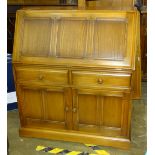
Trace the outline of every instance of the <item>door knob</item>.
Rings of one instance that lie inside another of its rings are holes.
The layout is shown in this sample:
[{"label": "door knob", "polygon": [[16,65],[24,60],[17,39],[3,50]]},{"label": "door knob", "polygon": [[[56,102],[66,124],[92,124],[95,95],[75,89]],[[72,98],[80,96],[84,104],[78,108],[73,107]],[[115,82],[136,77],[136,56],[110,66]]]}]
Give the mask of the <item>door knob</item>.
[{"label": "door knob", "polygon": [[78,109],[74,107],[72,111],[75,113],[77,110]]},{"label": "door knob", "polygon": [[39,75],[39,80],[43,80],[44,78],[44,76],[43,75]]},{"label": "door knob", "polygon": [[68,112],[69,110],[69,108],[67,107],[65,107],[65,111]]}]

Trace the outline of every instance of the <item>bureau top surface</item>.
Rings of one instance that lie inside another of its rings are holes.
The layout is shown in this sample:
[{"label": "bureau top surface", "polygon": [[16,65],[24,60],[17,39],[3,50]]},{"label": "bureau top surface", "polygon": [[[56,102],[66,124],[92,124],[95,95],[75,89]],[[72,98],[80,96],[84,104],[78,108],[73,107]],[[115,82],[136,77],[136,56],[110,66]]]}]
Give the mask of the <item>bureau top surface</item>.
[{"label": "bureau top surface", "polygon": [[134,69],[135,63],[135,57],[137,44],[137,40],[138,18],[139,14],[135,11],[124,11],[102,10],[77,10],[49,9],[49,7],[42,9],[37,8],[35,9],[29,8],[17,11],[17,15],[14,44],[13,62],[31,63],[44,64],[67,65],[76,66],[76,65],[85,66],[102,66],[116,68],[127,68]]}]

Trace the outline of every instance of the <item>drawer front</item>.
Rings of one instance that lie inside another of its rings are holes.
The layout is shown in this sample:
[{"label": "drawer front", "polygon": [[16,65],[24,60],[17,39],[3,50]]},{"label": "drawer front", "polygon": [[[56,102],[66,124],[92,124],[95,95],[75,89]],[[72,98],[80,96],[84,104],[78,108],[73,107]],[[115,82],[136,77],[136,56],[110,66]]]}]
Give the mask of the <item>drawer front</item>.
[{"label": "drawer front", "polygon": [[66,70],[58,70],[46,69],[40,68],[42,69],[34,68],[17,68],[15,69],[16,73],[16,81],[19,82],[28,81],[32,81],[44,83],[48,83],[61,84],[68,84],[68,71]]},{"label": "drawer front", "polygon": [[82,86],[96,86],[113,87],[129,87],[130,85],[130,74],[114,73],[101,73],[91,72],[87,72],[73,71],[72,74],[72,79],[73,85]]}]

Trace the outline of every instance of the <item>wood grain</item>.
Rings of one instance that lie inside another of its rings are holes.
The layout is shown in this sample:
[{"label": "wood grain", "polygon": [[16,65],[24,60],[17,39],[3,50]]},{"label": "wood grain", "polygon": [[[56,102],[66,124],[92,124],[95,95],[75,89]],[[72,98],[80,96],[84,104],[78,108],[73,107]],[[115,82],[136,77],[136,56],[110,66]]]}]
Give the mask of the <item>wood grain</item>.
[{"label": "wood grain", "polygon": [[49,19],[25,19],[24,22],[24,30],[23,35],[24,33],[23,40],[23,46],[22,55],[25,56],[43,56],[47,58],[50,47],[49,40],[50,42],[50,23]]},{"label": "wood grain", "polygon": [[15,38],[13,58],[14,78],[16,82],[16,86],[21,124],[20,135],[22,136],[55,139],[89,143],[93,143],[101,145],[112,146],[122,148],[129,148],[130,139],[131,103],[131,95],[139,93],[140,87],[140,83],[138,74],[140,73],[137,58],[140,54],[139,45],[139,31],[138,18],[139,14],[135,11],[93,10],[62,10],[48,9],[40,7],[36,9],[26,9],[18,11],[17,16]]},{"label": "wood grain", "polygon": [[101,88],[104,87],[124,87],[129,88],[130,86],[130,74],[117,74],[105,72],[106,73],[102,72],[100,73],[96,72],[98,73],[94,72],[74,71],[71,73],[73,73],[72,78],[73,76],[73,84],[78,86],[82,85],[80,86],[97,86]]},{"label": "wood grain", "polygon": [[68,71],[66,70],[52,70],[49,68],[40,68],[24,67],[17,67],[16,70],[17,83],[18,82],[35,82],[49,84],[49,83],[60,84],[68,84]]},{"label": "wood grain", "polygon": [[[120,67],[131,69],[135,69],[135,64],[133,60],[135,56],[135,41],[136,39],[134,34],[136,30],[135,29],[134,19],[137,14],[133,11],[127,13],[122,11],[113,13],[112,11],[97,11],[92,10],[79,12],[77,9],[76,12],[68,11],[56,10],[45,11],[41,13],[39,10],[34,10],[30,12],[27,10],[19,10],[19,15],[16,24],[17,33],[15,34],[15,38],[23,38],[21,39],[15,39],[14,50],[17,51],[14,55],[17,61],[27,62],[32,63],[46,63],[51,64],[59,62],[64,65],[77,65],[77,63],[82,65],[91,65],[111,67],[111,68]],[[117,35],[114,34],[118,31]],[[24,22],[25,20],[30,22]],[[93,63],[95,59],[96,63]],[[76,18],[72,20],[75,16]],[[111,26],[109,26],[109,21]],[[44,49],[44,52],[41,51]],[[59,58],[59,61],[56,59]],[[96,19],[100,19],[99,21]],[[94,23],[98,23],[97,25]],[[33,62],[31,61],[33,58]]]},{"label": "wood grain", "polygon": [[43,133],[42,130],[43,129],[36,129],[29,127],[31,128],[20,128],[20,136],[29,137],[43,138],[50,139],[62,140],[67,141],[74,141],[82,143],[90,143],[94,144],[101,145],[101,144],[105,146],[115,146],[116,148],[129,149],[130,147],[130,140],[124,139],[126,138],[121,138],[107,137],[93,134],[89,134],[82,132],[76,132],[74,131],[66,132],[66,130],[62,131],[58,130],[49,130],[45,129]]},{"label": "wood grain", "polygon": [[80,58],[84,57],[86,48],[86,44],[87,26],[86,21],[82,20],[81,21],[79,20],[69,19],[69,18],[67,19],[62,19],[59,24],[58,32],[57,37],[57,52],[56,56],[59,57],[69,57]]},{"label": "wood grain", "polygon": [[[94,28],[95,26],[94,37],[94,57],[96,58],[100,58],[114,60],[123,60],[126,55],[126,51],[127,35],[127,26],[126,21],[120,20],[119,22],[119,19],[115,21],[115,19],[103,19],[99,20],[99,18],[95,23]],[[106,46],[109,45],[111,46]]]}]

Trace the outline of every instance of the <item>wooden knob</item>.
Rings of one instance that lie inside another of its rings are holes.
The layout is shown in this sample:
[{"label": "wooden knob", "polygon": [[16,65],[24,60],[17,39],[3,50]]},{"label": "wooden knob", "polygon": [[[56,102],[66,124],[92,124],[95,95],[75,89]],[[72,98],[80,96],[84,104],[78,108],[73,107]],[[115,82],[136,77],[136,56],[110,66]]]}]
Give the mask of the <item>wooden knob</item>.
[{"label": "wooden knob", "polygon": [[65,111],[68,112],[69,110],[69,108],[67,107],[65,107]]},{"label": "wooden knob", "polygon": [[72,111],[73,111],[74,113],[78,110],[74,107]]},{"label": "wooden knob", "polygon": [[98,79],[98,84],[102,84],[103,83],[103,79],[101,78]]},{"label": "wooden knob", "polygon": [[43,74],[42,76],[41,74],[39,77],[39,80],[43,80],[44,78]]}]

